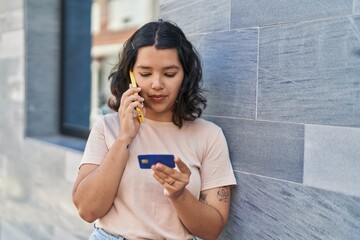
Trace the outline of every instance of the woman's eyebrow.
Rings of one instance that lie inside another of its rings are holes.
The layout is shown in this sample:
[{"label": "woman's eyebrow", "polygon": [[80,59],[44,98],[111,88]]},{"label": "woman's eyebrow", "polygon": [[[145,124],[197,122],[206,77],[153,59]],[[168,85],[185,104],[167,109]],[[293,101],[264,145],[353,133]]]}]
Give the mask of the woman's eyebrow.
[{"label": "woman's eyebrow", "polygon": [[[140,65],[135,67],[138,69],[143,69],[145,70],[152,69],[152,67],[148,66]],[[162,68],[165,70],[174,69],[178,69],[180,68],[176,65],[172,65]]]},{"label": "woman's eyebrow", "polygon": [[136,66],[136,68],[141,69],[153,69],[149,66],[138,65],[140,66]]},{"label": "woman's eyebrow", "polygon": [[180,68],[176,65],[172,65],[168,66],[164,68],[165,70],[174,69],[178,69]]}]

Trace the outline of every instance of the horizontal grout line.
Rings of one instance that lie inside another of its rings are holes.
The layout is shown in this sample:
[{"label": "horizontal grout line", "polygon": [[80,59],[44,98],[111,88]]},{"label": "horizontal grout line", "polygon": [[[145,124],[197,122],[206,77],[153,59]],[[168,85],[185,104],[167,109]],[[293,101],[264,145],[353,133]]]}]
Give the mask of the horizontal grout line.
[{"label": "horizontal grout line", "polygon": [[[205,114],[202,116],[206,117],[223,118],[227,119],[244,120],[253,121],[262,122],[277,123],[281,123],[297,125],[307,125],[304,123],[288,122],[280,121],[268,120],[264,119],[260,119],[242,118],[229,116],[213,115],[205,115]],[[326,124],[325,126],[327,126]]]},{"label": "horizontal grout line", "polygon": [[246,118],[242,118],[229,116],[215,115],[207,115],[205,114],[202,116],[207,117],[222,118],[228,119],[232,119],[247,120],[255,120],[257,119]]},{"label": "horizontal grout line", "polygon": [[249,30],[257,30],[260,28],[258,27],[245,27],[247,28],[234,29],[230,29],[218,30],[210,32],[195,32],[187,34],[185,35],[187,36],[191,36],[204,35],[208,35],[218,33],[235,32],[239,32]]},{"label": "horizontal grout line", "polygon": [[256,174],[248,172],[241,171],[235,170],[234,171],[234,172],[241,173],[247,175],[251,175],[263,178],[279,181],[289,183],[300,185],[304,185],[303,186],[305,185],[302,183],[295,182],[283,179],[276,178],[268,176]]},{"label": "horizontal grout line", "polygon": [[[293,184],[304,187],[327,192],[332,193],[341,194],[345,196],[352,197],[360,198],[360,196],[356,194],[349,193],[322,187],[314,186],[303,183],[305,182],[300,183],[282,179],[266,176],[252,173],[241,171],[234,170],[234,172],[247,175],[254,176],[261,178],[268,179],[272,180],[286,183]],[[239,185],[242,183],[240,182],[236,183]],[[304,182],[304,177],[303,180]]]},{"label": "horizontal grout line", "polygon": [[284,22],[280,22],[271,24],[258,26],[260,29],[265,28],[271,27],[279,25],[294,24],[299,24],[306,23],[319,22],[331,20],[346,18],[354,16],[360,15],[360,14],[350,13],[352,14],[339,15],[331,17],[318,18],[301,20],[296,20]]},{"label": "horizontal grout line", "polygon": [[263,119],[257,119],[245,118],[228,116],[216,115],[208,115],[204,114],[203,116],[205,117],[222,118],[226,119],[243,120],[260,122],[279,123],[296,125],[313,126],[333,127],[346,128],[355,128],[360,129],[360,127],[352,126],[334,125],[321,124],[313,123],[292,122],[284,121],[279,121]]}]

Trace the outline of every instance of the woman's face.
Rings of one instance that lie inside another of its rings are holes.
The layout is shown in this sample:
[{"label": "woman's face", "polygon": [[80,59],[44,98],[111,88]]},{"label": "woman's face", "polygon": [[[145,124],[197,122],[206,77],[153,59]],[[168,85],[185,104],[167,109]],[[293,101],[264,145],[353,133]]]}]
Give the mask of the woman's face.
[{"label": "woman's face", "polygon": [[172,121],[173,111],[177,97],[184,78],[184,71],[178,57],[177,51],[175,48],[171,49],[157,49],[153,46],[148,46],[139,48],[136,62],[135,62],[133,70],[138,86],[142,88],[140,94],[145,100],[144,102],[146,110],[146,118],[158,121],[164,121],[168,122]]}]

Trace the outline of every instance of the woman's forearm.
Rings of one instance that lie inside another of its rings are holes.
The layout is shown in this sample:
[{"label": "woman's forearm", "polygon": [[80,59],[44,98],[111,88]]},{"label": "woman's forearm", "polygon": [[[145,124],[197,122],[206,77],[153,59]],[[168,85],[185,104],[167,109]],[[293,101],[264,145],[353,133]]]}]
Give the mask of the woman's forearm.
[{"label": "woman's forearm", "polygon": [[86,166],[87,169],[80,169],[77,181],[74,186],[73,195],[73,200],[78,210],[81,217],[88,222],[92,222],[106,214],[112,205],[116,195],[129,154],[129,141],[120,139],[118,139],[113,144],[105,158],[99,166]]},{"label": "woman's forearm", "polygon": [[216,239],[221,232],[227,221],[227,216],[224,217],[218,210],[210,205],[203,203],[199,201],[186,189],[179,197],[175,199],[171,199],[172,204],[176,210],[178,215],[182,222],[185,226],[192,234],[201,238],[205,240]]}]

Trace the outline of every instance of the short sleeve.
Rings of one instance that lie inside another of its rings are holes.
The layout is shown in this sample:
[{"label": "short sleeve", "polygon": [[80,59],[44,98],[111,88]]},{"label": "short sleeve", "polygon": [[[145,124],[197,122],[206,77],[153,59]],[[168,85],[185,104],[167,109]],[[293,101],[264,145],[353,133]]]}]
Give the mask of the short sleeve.
[{"label": "short sleeve", "polygon": [[90,164],[95,164],[100,165],[100,164],[105,157],[109,150],[109,149],[106,143],[105,138],[104,116],[99,116],[93,127],[90,132],[90,134],[88,138],[80,165],[89,163]]},{"label": "short sleeve", "polygon": [[227,142],[223,132],[219,126],[215,129],[211,130],[207,138],[207,148],[205,152],[205,155],[202,161],[200,170],[201,176],[201,180],[202,184],[201,191],[221,186],[236,185],[236,181],[230,159],[229,154]]}]

